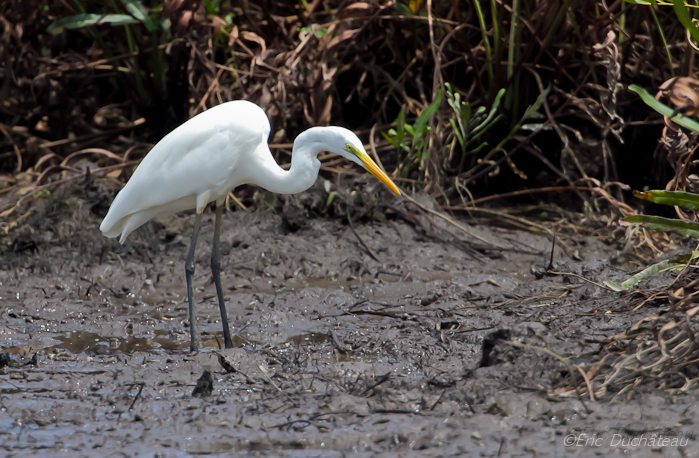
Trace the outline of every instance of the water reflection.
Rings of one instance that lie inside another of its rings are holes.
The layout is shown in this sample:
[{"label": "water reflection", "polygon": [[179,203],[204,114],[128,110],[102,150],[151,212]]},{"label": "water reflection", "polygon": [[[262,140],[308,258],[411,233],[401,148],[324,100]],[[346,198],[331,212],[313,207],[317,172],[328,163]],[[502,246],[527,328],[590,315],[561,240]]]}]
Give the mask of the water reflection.
[{"label": "water reflection", "polygon": [[152,350],[156,348],[168,351],[181,351],[189,347],[189,342],[177,342],[169,332],[155,330],[154,337],[138,337],[134,336],[116,337],[109,337],[101,336],[96,333],[84,331],[74,331],[55,338],[63,343],[53,347],[52,349],[64,349],[76,354],[82,353],[101,354],[112,354],[118,352],[130,353],[132,352]]},{"label": "water reflection", "polygon": [[[121,337],[106,337],[93,332],[81,331],[75,331],[56,337],[61,343],[45,350],[63,349],[75,354],[94,354],[107,355],[117,353],[130,353],[142,351],[163,350],[167,352],[189,352],[189,340],[176,340],[172,334],[161,330],[155,330],[152,336],[145,336],[139,337],[130,335]],[[299,335],[292,336],[286,341],[295,345],[302,345],[308,343],[321,343],[327,341],[327,334],[319,332],[311,332]],[[264,344],[264,339],[259,339],[259,333],[256,340],[252,335],[233,335],[232,340],[234,347],[242,347],[253,344]],[[219,348],[223,342],[222,333],[203,335],[200,343],[203,348]]]}]

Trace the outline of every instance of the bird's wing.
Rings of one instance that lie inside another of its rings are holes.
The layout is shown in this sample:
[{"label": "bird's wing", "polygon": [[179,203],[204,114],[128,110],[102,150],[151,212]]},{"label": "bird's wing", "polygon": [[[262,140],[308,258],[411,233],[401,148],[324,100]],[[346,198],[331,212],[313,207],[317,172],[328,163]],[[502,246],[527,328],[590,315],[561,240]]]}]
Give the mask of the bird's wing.
[{"label": "bird's wing", "polygon": [[230,102],[213,108],[191,119],[163,138],[145,157],[127,184],[116,197],[100,228],[104,232],[108,232],[111,227],[124,217],[137,212],[169,204],[183,198],[197,197],[207,192],[212,193],[210,201],[219,197],[216,193],[224,186],[230,187],[241,183],[231,182],[240,166],[269,135],[269,122],[263,111],[255,105],[248,102]]}]

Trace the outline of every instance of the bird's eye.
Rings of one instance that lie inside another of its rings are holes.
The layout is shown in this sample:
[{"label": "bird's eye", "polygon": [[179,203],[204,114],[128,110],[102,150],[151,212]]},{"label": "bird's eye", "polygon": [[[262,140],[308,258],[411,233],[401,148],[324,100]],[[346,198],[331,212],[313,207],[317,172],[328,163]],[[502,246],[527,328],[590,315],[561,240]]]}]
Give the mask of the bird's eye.
[{"label": "bird's eye", "polygon": [[352,145],[348,143],[347,145],[346,143],[346,151],[350,153],[353,153],[354,154]]}]

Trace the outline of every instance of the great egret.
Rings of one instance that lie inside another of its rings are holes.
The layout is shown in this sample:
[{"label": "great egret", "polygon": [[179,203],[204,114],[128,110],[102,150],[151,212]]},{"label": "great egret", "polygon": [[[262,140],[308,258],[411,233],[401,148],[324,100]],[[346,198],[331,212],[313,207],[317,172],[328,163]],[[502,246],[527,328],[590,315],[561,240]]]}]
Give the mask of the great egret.
[{"label": "great egret", "polygon": [[211,262],[212,275],[216,287],[223,327],[225,348],[233,348],[231,340],[220,277],[219,241],[224,198],[236,187],[243,184],[255,184],[275,193],[290,194],[302,192],[315,183],[321,163],[316,156],[323,150],[336,153],[364,167],[399,196],[401,191],[367,154],[361,142],[353,132],[341,127],[313,127],[300,134],[293,144],[290,170],[284,170],[276,163],[267,144],[270,131],[269,119],[261,108],[248,101],[231,101],[212,108],[192,118],[167,135],[147,154],[123,189],[118,193],[99,228],[106,237],[119,237],[122,244],[130,233],[154,217],[167,215],[192,208],[196,208],[196,217],[185,267],[190,323],[191,351],[197,350],[192,278],[195,271],[194,253],[201,222],[201,214],[209,202],[216,202],[216,211]]}]

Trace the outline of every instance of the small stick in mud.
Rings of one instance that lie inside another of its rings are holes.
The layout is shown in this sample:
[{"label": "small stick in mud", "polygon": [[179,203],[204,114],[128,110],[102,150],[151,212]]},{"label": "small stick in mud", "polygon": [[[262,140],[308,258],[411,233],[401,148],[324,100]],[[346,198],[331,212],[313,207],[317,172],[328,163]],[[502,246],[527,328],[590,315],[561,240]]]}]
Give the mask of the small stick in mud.
[{"label": "small stick in mud", "polygon": [[430,411],[434,411],[434,410],[441,401],[443,398],[446,392],[446,389],[443,389],[439,397],[438,398],[429,409]]},{"label": "small stick in mud", "polygon": [[348,351],[352,351],[339,339],[334,330],[330,330],[327,335],[329,339],[335,350],[336,350],[341,354],[345,355]]},{"label": "small stick in mud", "polygon": [[226,373],[237,373],[238,371],[233,365],[226,357],[219,353],[217,353],[218,362],[222,367]]},{"label": "small stick in mud", "polygon": [[553,270],[554,266],[553,261],[554,263],[554,252],[556,244],[556,235],[554,234],[552,239],[552,243],[550,255],[549,263],[545,271],[549,271]]},{"label": "small stick in mud", "polygon": [[34,354],[30,360],[24,364],[25,366],[30,365],[34,365],[32,366],[38,367],[38,359],[37,357],[38,353],[34,353]]},{"label": "small stick in mud", "polygon": [[369,386],[364,390],[360,393],[360,396],[364,396],[366,395],[371,391],[380,385],[389,380],[390,376],[390,372],[379,377],[376,382]]},{"label": "small stick in mud", "polygon": [[142,392],[145,382],[140,382],[136,383],[132,383],[127,385],[131,387],[135,386],[139,386],[139,389],[130,406],[128,410],[128,412],[132,410],[136,402],[139,398]]},{"label": "small stick in mud", "polygon": [[366,244],[363,240],[357,233],[354,228],[350,215],[349,206],[347,209],[347,217],[349,224],[350,228],[352,232],[358,240],[366,252],[371,258],[377,262],[381,263],[381,262],[372,250]]},{"label": "small stick in mud", "polygon": [[293,406],[299,406],[298,402],[294,401],[290,396],[275,383],[269,375],[269,371],[259,364],[258,367],[269,383],[288,399],[287,400],[291,402]]}]

